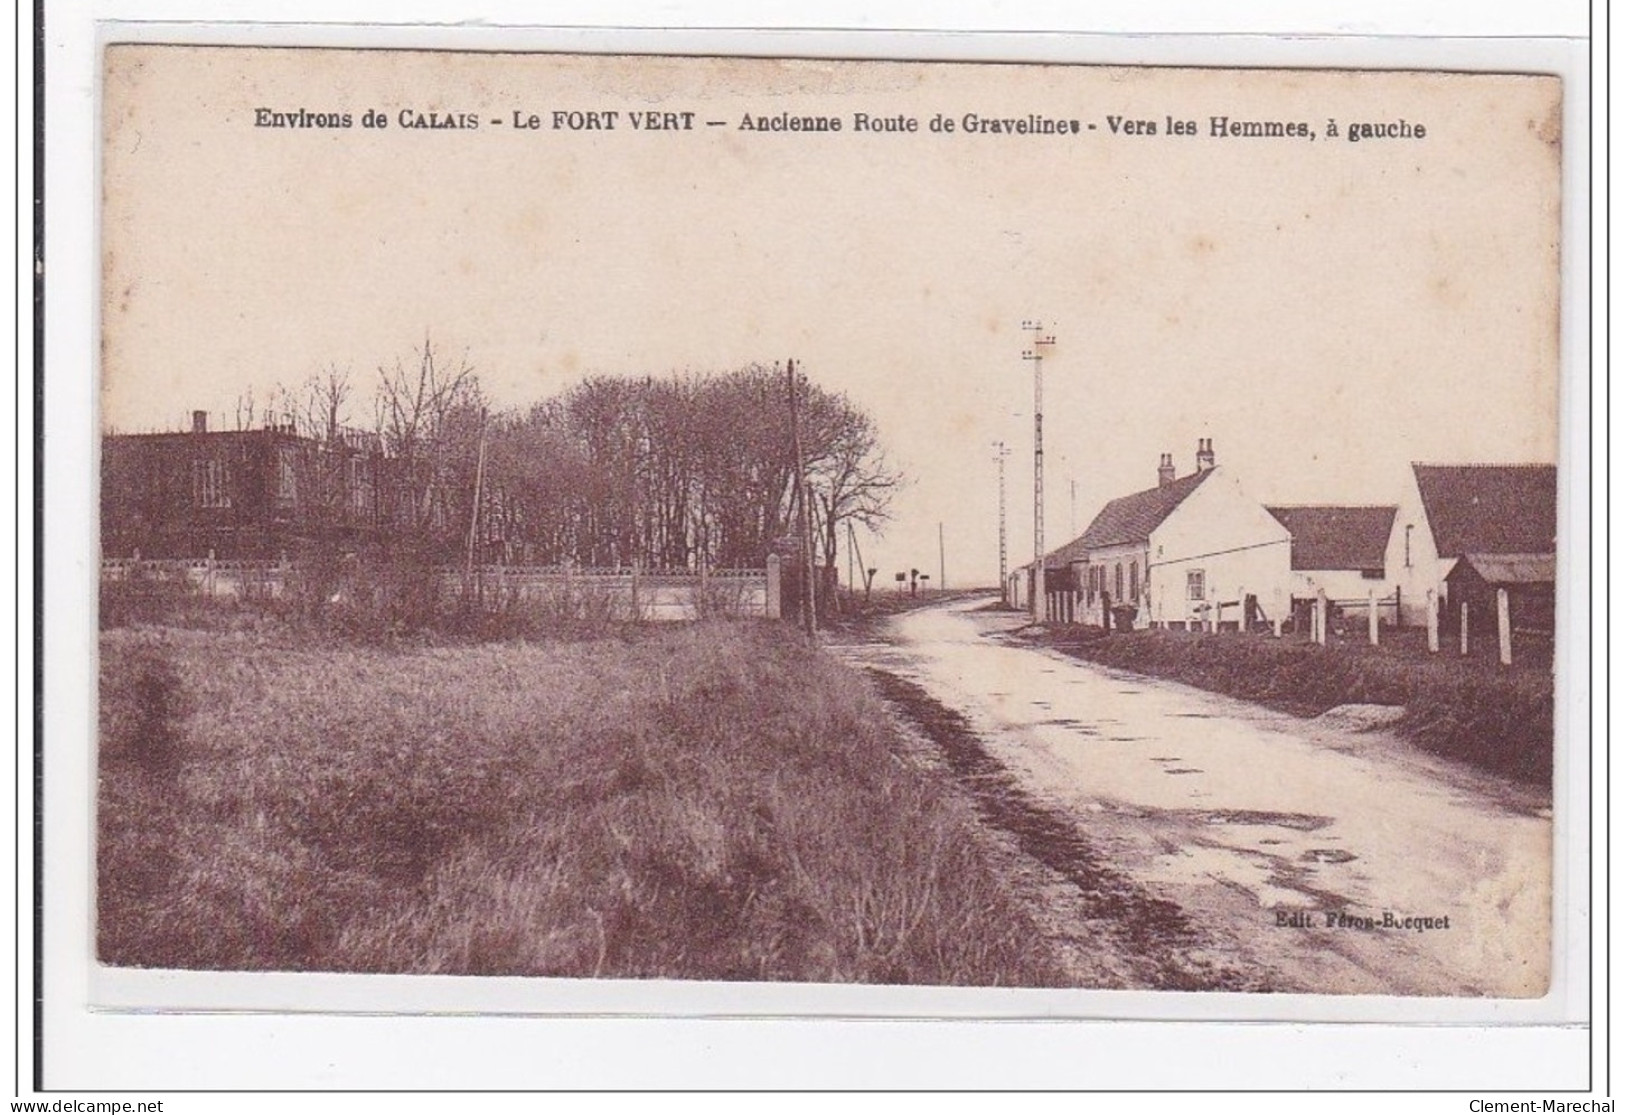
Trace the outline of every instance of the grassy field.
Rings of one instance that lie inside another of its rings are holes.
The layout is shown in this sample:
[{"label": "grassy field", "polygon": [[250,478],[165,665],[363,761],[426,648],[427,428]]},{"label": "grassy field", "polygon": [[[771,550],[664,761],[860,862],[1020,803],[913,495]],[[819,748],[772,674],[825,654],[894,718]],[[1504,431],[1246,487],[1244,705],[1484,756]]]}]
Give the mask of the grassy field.
[{"label": "grassy field", "polygon": [[1373,704],[1405,707],[1395,728],[1425,749],[1533,784],[1550,784],[1553,756],[1553,679],[1548,665],[1506,669],[1485,658],[1464,659],[1446,654],[1433,655],[1407,644],[1374,649],[1362,644],[1322,647],[1304,642],[1249,635],[1146,631],[1080,638],[1076,629],[1056,629],[1043,638],[1067,652],[1112,667],[1163,677],[1310,717],[1344,704]]},{"label": "grassy field", "polygon": [[98,954],[106,964],[202,968],[1041,986],[1065,980],[1025,907],[992,865],[969,804],[943,772],[911,756],[865,679],[805,646],[785,625],[722,623],[629,629],[611,638],[389,649],[296,636],[269,626],[239,630],[115,629],[101,634]]}]

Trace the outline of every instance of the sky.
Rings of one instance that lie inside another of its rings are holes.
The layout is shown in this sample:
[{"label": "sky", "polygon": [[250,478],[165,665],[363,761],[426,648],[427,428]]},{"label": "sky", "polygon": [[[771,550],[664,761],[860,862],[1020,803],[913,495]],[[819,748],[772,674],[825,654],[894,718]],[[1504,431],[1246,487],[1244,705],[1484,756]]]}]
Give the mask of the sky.
[{"label": "sky", "polygon": [[[1047,550],[1080,532],[1105,500],[1152,485],[1161,452],[1190,472],[1200,437],[1262,502],[1397,502],[1408,462],[1556,460],[1559,85],[1526,77],[357,52],[114,47],[103,74],[103,430],[183,429],[193,408],[229,425],[237,398],[338,366],[363,385],[430,335],[442,354],[469,359],[496,405],[522,407],[591,376],[718,370],[795,358],[811,378],[873,414],[890,460],[907,478],[883,537],[860,537],[866,565],[939,573],[939,527],[949,586],[993,583],[998,556],[996,441],[1006,443],[1010,566],[1032,557],[1034,370],[1022,321],[1038,319],[1057,340],[1043,364]],[[1214,137],[1213,119],[1303,121],[1317,138]],[[1079,134],[966,134],[966,118],[1079,121]],[[840,117],[841,133],[743,131],[742,120],[786,114]],[[1425,137],[1328,138],[1326,121],[1423,124]],[[256,127],[256,110],[351,115],[349,128]],[[615,130],[553,128],[554,112],[617,112]],[[693,112],[690,131],[631,128],[631,112]],[[476,117],[475,130],[403,128],[402,113]],[[916,120],[914,132],[855,131],[855,114]],[[1127,134],[1126,120],[1154,122],[1158,134]],[[1191,120],[1197,135],[1168,134],[1170,120]],[[369,108],[389,118],[383,129],[361,126]]]}]

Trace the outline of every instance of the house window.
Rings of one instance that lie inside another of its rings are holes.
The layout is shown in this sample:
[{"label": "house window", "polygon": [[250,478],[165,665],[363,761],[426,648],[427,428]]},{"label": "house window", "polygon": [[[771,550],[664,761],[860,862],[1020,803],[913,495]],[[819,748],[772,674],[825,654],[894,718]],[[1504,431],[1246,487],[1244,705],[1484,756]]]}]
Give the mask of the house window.
[{"label": "house window", "polygon": [[1361,570],[1361,575],[1363,579],[1370,580],[1382,580],[1384,577],[1384,570],[1379,568],[1377,569],[1365,569]]},{"label": "house window", "polygon": [[1123,600],[1123,568],[1120,562],[1114,566],[1113,595],[1114,599],[1119,601]]},{"label": "house window", "polygon": [[196,506],[204,508],[229,508],[231,504],[229,481],[229,471],[226,461],[214,458],[194,460],[193,478],[194,482],[194,501]]},{"label": "house window", "polygon": [[1129,594],[1128,599],[1132,601],[1137,601],[1140,595],[1138,563],[1135,561],[1130,563],[1129,570]]},{"label": "house window", "polygon": [[1200,601],[1205,599],[1205,576],[1203,570],[1195,569],[1187,572],[1187,598],[1192,601]]},{"label": "house window", "polygon": [[1405,528],[1404,543],[1404,563],[1406,568],[1412,568],[1411,537],[1414,524],[1407,524]]}]

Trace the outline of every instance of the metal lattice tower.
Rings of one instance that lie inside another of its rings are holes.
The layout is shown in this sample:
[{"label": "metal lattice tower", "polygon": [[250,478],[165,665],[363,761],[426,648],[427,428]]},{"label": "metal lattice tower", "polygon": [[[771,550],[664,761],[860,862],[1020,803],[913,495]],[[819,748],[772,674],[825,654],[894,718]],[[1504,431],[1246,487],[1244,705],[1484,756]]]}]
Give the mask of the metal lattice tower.
[{"label": "metal lattice tower", "polygon": [[1005,460],[1009,454],[1010,450],[1003,441],[995,441],[994,446],[998,472],[998,536],[999,580],[1001,601],[1008,607],[1009,599],[1007,563]]},{"label": "metal lattice tower", "polygon": [[1022,352],[1022,359],[1032,363],[1034,371],[1034,565],[1031,613],[1035,622],[1042,622],[1044,618],[1045,575],[1044,562],[1044,466],[1043,443],[1043,387],[1042,364],[1044,353],[1055,344],[1054,334],[1045,332],[1042,321],[1028,320],[1022,322],[1021,328],[1033,334],[1030,346]]}]

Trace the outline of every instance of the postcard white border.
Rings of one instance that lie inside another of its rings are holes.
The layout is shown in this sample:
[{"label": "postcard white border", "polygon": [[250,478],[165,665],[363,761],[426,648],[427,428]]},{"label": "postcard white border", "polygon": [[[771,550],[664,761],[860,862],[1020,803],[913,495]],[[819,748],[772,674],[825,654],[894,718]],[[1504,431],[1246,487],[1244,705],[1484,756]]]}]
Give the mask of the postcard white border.
[{"label": "postcard white border", "polygon": [[[1565,81],[1561,511],[1567,539],[1585,538],[1590,512],[1589,299],[1589,87],[1584,43],[1571,38],[1438,40],[1356,37],[1294,38],[930,32],[656,29],[573,27],[198,24],[204,4],[143,4],[143,14],[166,23],[96,23],[129,10],[89,1],[49,12],[48,84],[48,385],[45,471],[52,489],[47,529],[47,922],[51,929],[46,956],[48,1082],[63,1086],[175,1084],[124,1052],[150,1048],[153,1035],[211,1021],[205,1031],[312,1035],[336,1028],[366,1032],[365,1015],[425,1012],[408,1029],[442,1031],[473,1059],[521,1022],[591,1041],[590,1032],[667,1033],[738,1035],[757,1018],[764,1037],[809,1028],[840,1045],[866,1029],[873,1037],[951,1024],[924,1019],[1029,1020],[1056,1040],[1143,1031],[1142,1023],[1083,1020],[1180,1020],[1153,1027],[1156,1043],[1300,1034],[1304,1026],[1217,1026],[1214,1021],[1380,1023],[1385,1025],[1318,1027],[1309,1043],[1396,1031],[1412,1044],[1440,1033],[1388,1023],[1447,1023],[1451,1041],[1477,1034],[1473,1067],[1512,1026],[1538,1040],[1572,1087],[1576,1024],[1585,1021],[1591,977],[1586,961],[1593,928],[1583,893],[1591,874],[1584,830],[1590,760],[1576,747],[1560,749],[1554,892],[1556,954],[1551,994],[1533,1001],[856,987],[137,972],[91,966],[92,708],[88,704],[94,575],[92,450],[95,370],[96,248],[91,221],[97,44],[115,40],[612,52],[1279,66],[1463,69],[1561,73]],[[1578,740],[1589,678],[1575,675],[1585,649],[1589,547],[1567,545],[1559,673],[1558,731]],[[385,1056],[346,1080],[377,1085],[380,1066],[404,1086],[432,1086],[445,1072]],[[234,1055],[209,1038],[210,1059],[180,1069],[217,1082]],[[991,1023],[973,1032],[997,1046],[1009,1033]],[[353,4],[321,6],[323,19],[365,10]],[[420,5],[404,5],[389,18],[425,18]],[[476,1075],[448,1086],[497,1086],[494,1078]],[[264,1011],[223,1020],[189,1012]],[[712,1080],[756,1078],[736,1065]],[[1144,1056],[1110,1066],[1157,1070]],[[628,1084],[663,1062],[658,1059],[623,1078]],[[300,17],[301,5],[279,8],[277,18]],[[1208,1075],[1238,1085],[1227,1066]],[[1575,31],[1561,8],[1552,26]],[[1121,1070],[1088,1079],[1124,1082]],[[155,1018],[154,1007],[189,1013]],[[514,1019],[536,1013],[576,1018]],[[680,1075],[698,1065],[667,1064]],[[944,1064],[944,1081],[963,1075]]]}]

